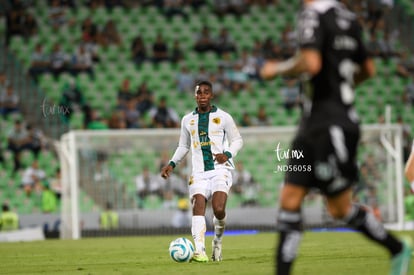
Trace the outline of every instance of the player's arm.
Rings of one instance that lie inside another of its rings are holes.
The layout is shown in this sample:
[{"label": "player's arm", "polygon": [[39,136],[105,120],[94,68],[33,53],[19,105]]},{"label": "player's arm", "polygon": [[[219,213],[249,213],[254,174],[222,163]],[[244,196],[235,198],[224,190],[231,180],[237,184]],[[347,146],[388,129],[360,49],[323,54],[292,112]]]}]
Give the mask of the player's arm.
[{"label": "player's arm", "polygon": [[355,85],[357,85],[369,78],[374,76],[376,72],[374,62],[372,58],[368,58],[364,60],[359,69],[354,76],[354,81]]},{"label": "player's arm", "polygon": [[263,79],[268,80],[275,78],[277,76],[295,76],[303,74],[308,74],[312,76],[317,74],[321,69],[322,64],[321,55],[319,51],[315,49],[309,48],[301,49],[296,55],[289,59],[285,61],[266,61],[260,71],[260,74]]},{"label": "player's arm", "polygon": [[190,134],[184,125],[184,117],[181,122],[181,128],[179,142],[175,152],[172,158],[168,164],[161,169],[161,176],[165,179],[169,177],[171,173],[176,166],[187,154],[189,150],[191,141]]},{"label": "player's arm", "polygon": [[411,189],[414,193],[414,141],[411,153],[406,163],[405,168],[405,175],[408,181],[410,182]]},{"label": "player's arm", "polygon": [[229,147],[227,151],[226,151],[221,154],[216,154],[215,157],[216,161],[220,163],[224,163],[225,162],[229,159],[236,156],[239,150],[242,148],[243,144],[243,140],[239,131],[232,117],[230,116],[229,116],[225,125],[225,129],[224,129],[227,136],[227,139],[229,143]]}]

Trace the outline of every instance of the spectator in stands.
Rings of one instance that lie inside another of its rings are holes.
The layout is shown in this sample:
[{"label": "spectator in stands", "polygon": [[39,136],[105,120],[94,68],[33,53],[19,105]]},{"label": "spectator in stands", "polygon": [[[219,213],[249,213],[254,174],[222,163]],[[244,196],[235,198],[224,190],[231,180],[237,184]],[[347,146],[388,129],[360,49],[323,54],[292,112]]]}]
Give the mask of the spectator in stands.
[{"label": "spectator in stands", "polygon": [[159,128],[175,128],[179,126],[179,117],[175,110],[167,106],[167,98],[163,96],[159,100],[159,104],[151,109],[149,114],[152,120],[152,127]]},{"label": "spectator in stands", "polygon": [[113,20],[108,20],[105,25],[101,33],[100,34],[100,44],[104,47],[106,47],[110,45],[114,45],[119,46],[122,44],[122,40],[115,23]]},{"label": "spectator in stands", "polygon": [[210,33],[210,30],[208,26],[204,25],[202,28],[201,32],[197,35],[195,42],[194,49],[195,51],[201,53],[209,51],[215,51],[215,43]]},{"label": "spectator in stands", "polygon": [[148,166],[146,164],[142,169],[142,173],[137,176],[136,176],[135,180],[138,200],[138,205],[139,209],[144,207],[144,202],[145,198],[151,195],[153,195],[157,196],[162,199],[163,197],[162,189],[160,181],[157,176],[151,173]]},{"label": "spectator in stands", "polygon": [[136,104],[136,100],[131,100],[127,102],[125,111],[125,116],[126,124],[127,128],[141,128],[140,115],[139,111],[137,109]]},{"label": "spectator in stands", "polygon": [[39,167],[39,164],[37,160],[34,160],[31,165],[25,169],[22,176],[22,180],[21,185],[27,197],[30,197],[33,191],[40,191],[42,187],[42,181],[46,178],[46,174],[44,170]]},{"label": "spectator in stands", "polygon": [[251,118],[248,112],[244,112],[242,115],[242,116],[239,123],[241,127],[246,127],[253,126],[253,123]]},{"label": "spectator in stands", "polygon": [[7,75],[5,71],[4,70],[0,70],[0,90],[6,88],[6,86],[10,83],[7,77]]},{"label": "spectator in stands", "polygon": [[261,50],[265,59],[270,59],[279,57],[276,55],[279,54],[275,52],[275,45],[273,41],[272,37],[267,37],[263,43],[261,45]]},{"label": "spectator in stands", "polygon": [[294,78],[286,78],[286,77],[282,79],[284,83],[280,90],[283,101],[283,105],[286,110],[290,113],[291,113],[292,109],[300,106],[301,102],[300,94],[300,90],[299,86],[298,79]]},{"label": "spectator in stands", "polygon": [[39,154],[44,147],[45,141],[44,143],[45,138],[41,130],[35,127],[34,128],[31,124],[27,124],[26,128],[28,135],[28,146],[27,146],[30,151],[32,151],[36,159],[39,157]]},{"label": "spectator in stands", "polygon": [[28,13],[26,13],[24,27],[24,37],[27,39],[37,34],[38,32],[38,25],[35,18],[32,14]]},{"label": "spectator in stands", "polygon": [[133,40],[131,48],[132,54],[132,58],[134,62],[137,66],[140,66],[143,62],[147,60],[147,52],[142,36],[138,36],[133,39]]},{"label": "spectator in stands", "polygon": [[180,42],[178,39],[175,39],[173,42],[173,46],[171,50],[170,58],[171,62],[175,65],[177,64],[184,59],[184,53],[181,47]]},{"label": "spectator in stands", "polygon": [[251,52],[249,49],[245,48],[242,51],[241,56],[239,61],[242,67],[242,71],[247,74],[248,78],[254,80],[260,80],[259,70],[263,64],[264,60],[259,51],[256,50]]},{"label": "spectator in stands", "polygon": [[52,53],[50,55],[50,70],[56,80],[60,75],[60,74],[68,70],[69,60],[67,54],[62,51],[61,48],[60,44],[58,42],[53,45]]},{"label": "spectator in stands", "polygon": [[164,0],[163,3],[163,12],[165,16],[166,16],[168,20],[171,20],[173,16],[181,16],[185,19],[184,20],[188,21],[188,15],[183,8],[183,0]]},{"label": "spectator in stands", "polygon": [[49,183],[47,180],[43,180],[42,183],[42,187],[43,189],[41,195],[41,209],[43,213],[53,213],[57,211],[58,207],[58,199],[55,193],[50,187]]},{"label": "spectator in stands", "polygon": [[9,205],[7,203],[3,203],[2,206],[2,212],[0,215],[0,231],[4,232],[7,231],[11,231],[18,230],[20,226],[18,214],[11,210],[10,209]]},{"label": "spectator in stands", "polygon": [[217,37],[215,40],[215,49],[218,55],[222,57],[223,53],[230,52],[236,52],[237,48],[235,42],[229,33],[227,28],[223,27],[224,28],[221,28]]},{"label": "spectator in stands", "polygon": [[139,86],[137,89],[136,97],[137,105],[137,110],[141,113],[139,114],[145,115],[154,105],[154,100],[153,91],[149,89],[147,82],[144,80]]},{"label": "spectator in stands", "polygon": [[277,43],[279,47],[280,51],[280,55],[282,59],[287,59],[293,56],[295,52],[297,46],[296,39],[297,39],[295,31],[292,28],[291,24],[287,24],[283,29],[280,41]]},{"label": "spectator in stands", "polygon": [[89,120],[86,125],[86,128],[92,130],[101,130],[108,129],[108,126],[106,121],[99,113],[96,109],[91,109],[90,111],[90,115]]},{"label": "spectator in stands", "polygon": [[[220,96],[224,93],[226,92],[226,88],[221,81],[217,81],[217,76],[215,73],[211,73],[209,76],[209,82],[212,83],[212,87],[215,100],[219,100]],[[193,86],[194,88],[194,83]]]},{"label": "spectator in stands", "polygon": [[205,66],[201,65],[200,67],[199,65],[199,69],[195,76],[195,82],[196,82],[209,79],[209,75],[210,75]]},{"label": "spectator in stands", "polygon": [[82,28],[81,26],[82,32],[81,43],[85,44],[86,51],[90,53],[92,57],[93,62],[97,63],[101,60],[98,54],[98,42],[100,38],[100,35],[97,27],[88,16],[82,23]]},{"label": "spectator in stands", "polygon": [[0,97],[0,114],[5,118],[6,118],[11,114],[20,112],[19,107],[20,100],[18,95],[14,92],[13,86],[9,83],[6,88],[1,92]]},{"label": "spectator in stands", "polygon": [[193,92],[194,82],[195,84],[195,79],[193,75],[185,64],[183,64],[179,73],[178,72],[176,76],[176,80],[177,90],[181,93],[190,94]]},{"label": "spectator in stands", "polygon": [[249,0],[214,0],[213,5],[213,11],[221,18],[228,14],[232,14],[238,17],[239,17],[244,14],[247,10],[249,5]]},{"label": "spectator in stands", "polygon": [[108,202],[107,201],[105,205],[105,209],[100,215],[99,224],[100,222],[100,228],[105,230],[118,229],[119,227],[119,214],[115,211],[113,209],[112,203]]},{"label": "spectator in stands", "polygon": [[269,117],[267,114],[265,105],[261,104],[258,109],[256,116],[253,121],[253,124],[256,126],[270,126],[271,124],[271,122]]},{"label": "spectator in stands", "polygon": [[20,157],[21,153],[24,149],[28,149],[29,143],[29,139],[28,134],[21,121],[20,120],[16,120],[13,128],[8,135],[8,150],[12,151],[14,159],[14,173],[15,173],[21,168]]},{"label": "spectator in stands", "polygon": [[57,168],[54,175],[53,176],[50,180],[50,185],[51,189],[55,194],[57,199],[59,200],[61,199],[62,189],[62,176],[61,169],[59,168]]},{"label": "spectator in stands", "polygon": [[408,83],[405,88],[405,92],[404,95],[405,99],[404,101],[409,104],[413,107],[414,107],[414,73],[410,78]]},{"label": "spectator in stands", "polygon": [[92,41],[96,41],[97,40],[99,35],[98,28],[95,23],[94,24],[91,18],[92,17],[88,17],[84,19],[81,26],[82,36],[82,40],[86,42]]},{"label": "spectator in stands", "polygon": [[376,33],[372,32],[369,35],[369,40],[366,45],[367,49],[371,56],[378,57],[381,55],[381,50],[380,46]]},{"label": "spectator in stands", "polygon": [[37,43],[35,47],[34,51],[31,55],[31,64],[29,70],[29,75],[33,77],[33,78],[37,83],[39,75],[49,71],[50,63],[49,57],[44,53],[42,44],[41,43]]},{"label": "spectator in stands", "polygon": [[180,198],[177,203],[177,209],[175,213],[174,213],[171,221],[171,225],[175,228],[187,228],[192,225],[191,224],[191,217],[192,215],[190,209],[190,203],[188,198]]},{"label": "spectator in stands", "polygon": [[385,59],[386,59],[398,56],[400,55],[399,51],[396,48],[393,39],[391,39],[389,34],[388,32],[384,32],[384,34],[382,38],[380,39],[378,39],[378,43],[380,50],[380,56]]},{"label": "spectator in stands", "polygon": [[93,62],[91,53],[87,51],[86,46],[85,44],[81,43],[73,56],[71,70],[73,75],[75,76],[80,73],[88,73],[91,79],[95,78],[94,77]]},{"label": "spectator in stands", "polygon": [[401,76],[402,77],[410,77],[414,75],[414,55],[410,53],[407,51],[403,51],[398,59],[397,64],[397,75]]},{"label": "spectator in stands", "polygon": [[111,129],[125,129],[127,128],[127,124],[125,116],[125,111],[121,110],[117,110],[113,111],[109,119],[108,123],[108,127]]},{"label": "spectator in stands", "polygon": [[53,29],[57,31],[62,26],[67,24],[71,26],[72,25],[74,24],[74,20],[68,19],[67,14],[67,8],[63,5],[61,4],[59,0],[52,0],[50,6],[48,10],[49,22]]},{"label": "spectator in stands", "polygon": [[163,34],[159,32],[157,35],[156,39],[152,46],[153,55],[152,57],[152,61],[157,64],[160,62],[169,60],[168,46],[164,39],[162,35]]},{"label": "spectator in stands", "polygon": [[18,5],[13,5],[13,7],[6,14],[6,45],[10,45],[9,44],[11,40],[11,37],[18,35],[20,35],[20,36],[24,34],[24,22],[25,12],[23,7],[20,2]]},{"label": "spectator in stands", "polygon": [[248,72],[243,71],[242,63],[239,62],[235,62],[231,70],[228,70],[227,74],[227,78],[231,81],[231,91],[233,95],[237,95],[239,91],[250,91],[250,86],[249,77],[247,73]]},{"label": "spectator in stands", "polygon": [[124,78],[124,79],[122,82],[120,89],[118,90],[117,97],[122,108],[126,109],[127,105],[127,103],[133,99],[134,97],[134,95],[130,86],[130,82],[129,78]]},{"label": "spectator in stands", "polygon": [[245,169],[243,162],[240,161],[236,163],[236,169],[232,170],[233,182],[232,191],[240,197],[242,206],[256,206],[260,203],[258,201],[259,193],[258,186],[254,179],[249,171]]},{"label": "spectator in stands", "polygon": [[69,110],[63,114],[67,122],[68,121],[69,121],[73,113],[80,111],[85,112],[86,104],[87,106],[86,101],[79,86],[80,85],[77,85],[74,79],[70,79],[67,84],[66,82],[63,88],[62,97],[59,104],[66,110]]}]

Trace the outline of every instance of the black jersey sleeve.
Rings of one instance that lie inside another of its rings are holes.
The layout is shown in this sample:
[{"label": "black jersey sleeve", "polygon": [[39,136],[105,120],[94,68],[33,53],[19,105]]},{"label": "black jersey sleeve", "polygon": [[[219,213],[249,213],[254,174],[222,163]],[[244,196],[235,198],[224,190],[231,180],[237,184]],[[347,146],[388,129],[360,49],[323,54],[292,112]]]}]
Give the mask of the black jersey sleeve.
[{"label": "black jersey sleeve", "polygon": [[304,9],[300,14],[298,20],[298,30],[297,30],[300,49],[310,48],[315,49],[321,51],[323,46],[322,43],[324,40],[324,33],[322,25],[320,23],[320,18],[318,12],[314,10],[310,9]]}]

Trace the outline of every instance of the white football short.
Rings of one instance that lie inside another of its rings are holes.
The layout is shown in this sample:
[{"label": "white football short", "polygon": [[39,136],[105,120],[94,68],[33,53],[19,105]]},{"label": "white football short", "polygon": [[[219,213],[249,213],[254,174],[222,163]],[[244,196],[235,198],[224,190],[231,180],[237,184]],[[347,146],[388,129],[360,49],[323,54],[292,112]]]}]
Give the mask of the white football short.
[{"label": "white football short", "polygon": [[196,194],[200,194],[204,196],[208,200],[211,198],[213,193],[219,191],[226,192],[224,193],[228,194],[232,185],[232,176],[231,172],[227,169],[218,169],[216,170],[212,170],[195,174],[192,175],[190,179],[189,191],[190,199]]}]

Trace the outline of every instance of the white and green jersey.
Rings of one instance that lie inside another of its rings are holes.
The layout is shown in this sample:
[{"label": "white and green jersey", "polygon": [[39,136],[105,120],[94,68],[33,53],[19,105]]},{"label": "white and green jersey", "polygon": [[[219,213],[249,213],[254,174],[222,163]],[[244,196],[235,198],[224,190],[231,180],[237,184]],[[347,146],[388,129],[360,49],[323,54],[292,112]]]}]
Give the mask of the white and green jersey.
[{"label": "white and green jersey", "polygon": [[[217,107],[213,106],[210,112],[206,113],[200,113],[196,110],[184,116],[181,121],[181,132],[178,146],[171,160],[173,166],[179,163],[186,155],[191,147],[192,157],[192,166],[193,174],[200,172],[223,168],[231,169],[235,168],[232,159],[236,155],[243,145],[243,140],[231,115]],[[229,160],[225,164],[220,164],[215,161],[214,154],[224,153],[229,156]]]}]

